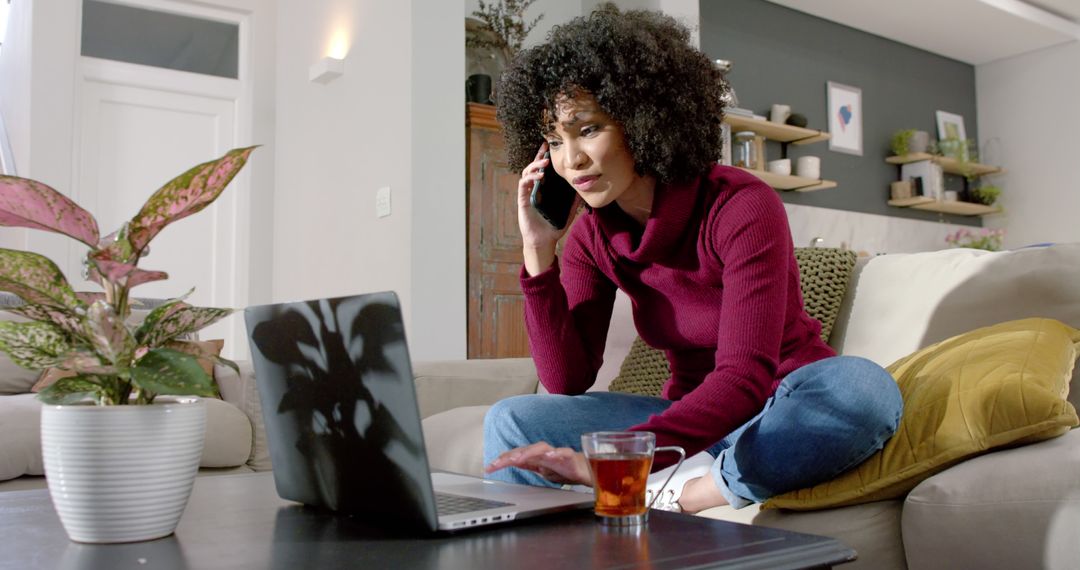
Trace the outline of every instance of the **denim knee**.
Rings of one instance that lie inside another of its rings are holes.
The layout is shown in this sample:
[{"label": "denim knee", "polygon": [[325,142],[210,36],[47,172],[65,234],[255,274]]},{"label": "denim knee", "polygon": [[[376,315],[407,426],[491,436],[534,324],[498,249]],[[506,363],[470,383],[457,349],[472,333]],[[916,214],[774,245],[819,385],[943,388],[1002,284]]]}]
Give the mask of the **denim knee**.
[{"label": "denim knee", "polygon": [[847,400],[847,413],[860,419],[859,423],[869,431],[875,432],[884,439],[888,439],[897,429],[903,410],[903,400],[895,379],[881,366],[867,359],[860,357],[845,356],[840,358],[844,359],[845,376],[851,380],[847,388],[851,397]]},{"label": "denim knee", "polygon": [[485,451],[496,447],[503,451],[534,442],[524,440],[522,425],[528,425],[533,423],[531,416],[537,409],[535,395],[521,395],[500,400],[491,407],[484,418],[483,430]]}]

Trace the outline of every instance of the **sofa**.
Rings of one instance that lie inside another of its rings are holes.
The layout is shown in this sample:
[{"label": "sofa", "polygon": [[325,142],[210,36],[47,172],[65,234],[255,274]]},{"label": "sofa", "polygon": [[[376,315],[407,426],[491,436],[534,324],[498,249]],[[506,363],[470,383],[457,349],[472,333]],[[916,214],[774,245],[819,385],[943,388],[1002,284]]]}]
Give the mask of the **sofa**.
[{"label": "sofa", "polygon": [[[1080,568],[1080,456],[1080,430],[1074,429],[1059,436],[1034,443],[993,448],[973,455],[923,480],[901,496],[850,506],[807,511],[720,507],[702,511],[700,516],[836,537],[857,550],[859,557],[851,568]],[[958,249],[860,258],[854,268],[828,342],[841,354],[866,357],[885,366],[915,351],[980,327],[1031,317],[1051,318],[1080,329],[1080,244],[1062,244],[999,252]],[[431,467],[480,475],[483,416],[491,404],[508,396],[542,391],[531,358],[417,363],[415,370]],[[616,301],[602,366],[592,390],[607,389],[636,338],[629,301],[620,294]],[[1071,361],[1061,382],[1074,388],[1067,397],[1073,407],[1080,401],[1080,387]]]},{"label": "sofa", "polygon": [[[240,361],[239,373],[225,366],[215,366],[213,371],[222,399],[207,399],[207,424],[204,450],[200,465],[199,476],[271,470],[271,466],[254,374],[248,361]],[[40,420],[42,404],[30,390],[40,373],[16,367],[5,355],[0,354],[0,492],[42,488],[46,487],[41,451]]]},{"label": "sofa", "polygon": [[[805,512],[750,507],[739,510],[723,507],[702,511],[700,516],[836,537],[860,553],[852,568],[1080,568],[1080,542],[1075,539],[1080,523],[1080,430],[1072,430],[1058,438],[977,455],[925,479],[904,496],[852,506]],[[978,327],[1031,316],[1052,317],[1080,329],[1080,243],[993,253],[962,249],[858,259],[828,340],[840,353],[867,357],[884,365],[925,346]],[[507,397],[541,391],[531,358],[415,362],[414,375],[430,467],[478,475],[481,471],[482,419],[490,404]],[[251,363],[240,362],[241,374],[220,366],[213,371],[223,397],[208,403],[207,441],[199,476],[267,470],[271,467]],[[28,391],[38,374],[15,368],[0,357],[0,492],[45,486],[40,457],[40,403]],[[629,301],[621,294],[616,301],[601,370],[593,390],[604,390],[618,376],[636,338]],[[1069,402],[1080,404],[1080,384],[1073,373]]]}]

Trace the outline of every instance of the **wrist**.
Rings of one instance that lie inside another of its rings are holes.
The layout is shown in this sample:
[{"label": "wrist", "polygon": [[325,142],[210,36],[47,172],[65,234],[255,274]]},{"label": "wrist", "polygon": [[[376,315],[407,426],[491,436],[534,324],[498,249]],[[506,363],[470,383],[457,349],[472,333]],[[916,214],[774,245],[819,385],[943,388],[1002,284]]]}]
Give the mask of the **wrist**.
[{"label": "wrist", "polygon": [[523,253],[524,263],[526,270],[530,276],[536,276],[550,268],[553,264],[555,259],[555,247],[553,243],[548,245],[534,246],[527,245],[523,246]]}]

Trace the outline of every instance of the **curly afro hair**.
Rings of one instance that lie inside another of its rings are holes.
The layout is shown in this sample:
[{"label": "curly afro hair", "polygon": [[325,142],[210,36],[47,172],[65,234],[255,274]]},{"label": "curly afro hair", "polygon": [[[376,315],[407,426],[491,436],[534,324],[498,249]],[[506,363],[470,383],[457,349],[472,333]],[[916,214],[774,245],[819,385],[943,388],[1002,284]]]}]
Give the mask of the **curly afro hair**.
[{"label": "curly afro hair", "polygon": [[497,92],[497,118],[503,126],[510,168],[518,172],[532,161],[550,126],[544,123],[556,114],[556,102],[561,96],[573,98],[583,92],[593,96],[600,107],[623,127],[638,175],[651,175],[662,183],[688,181],[702,174],[718,158],[725,97],[730,90],[719,71],[706,55],[689,45],[689,30],[672,17],[656,12],[636,10],[623,12],[607,3],[588,16],[582,16],[552,30],[546,43],[520,52],[502,76]]}]

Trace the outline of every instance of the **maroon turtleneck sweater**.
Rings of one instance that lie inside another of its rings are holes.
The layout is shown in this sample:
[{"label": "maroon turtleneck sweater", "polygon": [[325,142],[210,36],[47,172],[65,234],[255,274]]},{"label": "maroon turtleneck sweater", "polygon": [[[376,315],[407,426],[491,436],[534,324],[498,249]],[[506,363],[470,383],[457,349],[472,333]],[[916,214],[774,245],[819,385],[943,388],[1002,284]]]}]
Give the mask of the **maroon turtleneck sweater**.
[{"label": "maroon turtleneck sweater", "polygon": [[[623,290],[632,301],[635,327],[644,342],[665,352],[672,370],[661,395],[675,402],[667,410],[630,429],[655,432],[658,445],[680,445],[691,455],[709,447],[758,413],[784,376],[802,366],[836,354],[820,337],[820,324],[804,311],[786,212],[774,191],[758,179],[736,168],[718,166],[691,184],[657,186],[650,216],[643,228],[615,204],[580,215],[569,232],[563,254],[550,269],[532,277],[522,268],[521,286],[525,296],[525,314],[532,355],[544,388],[555,394],[582,394],[594,383],[602,359],[616,288]],[[672,463],[669,458],[658,456],[654,470]]]}]

